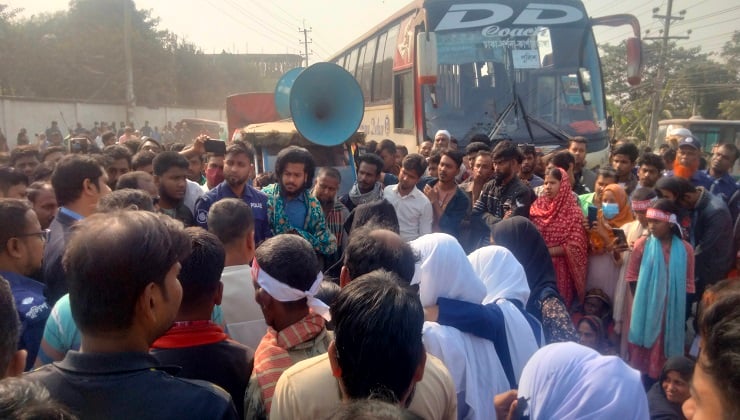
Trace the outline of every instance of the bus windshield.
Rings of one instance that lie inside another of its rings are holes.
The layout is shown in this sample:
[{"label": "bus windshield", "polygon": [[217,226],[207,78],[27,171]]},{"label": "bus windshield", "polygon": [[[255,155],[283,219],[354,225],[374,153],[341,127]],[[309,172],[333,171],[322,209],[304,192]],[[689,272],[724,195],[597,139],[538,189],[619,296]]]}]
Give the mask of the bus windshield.
[{"label": "bus windshield", "polygon": [[[436,86],[423,86],[424,113],[427,135],[433,135],[439,128],[448,130],[465,144],[476,134],[481,133],[495,139],[507,138],[516,141],[542,145],[564,143],[569,136],[581,136],[606,143],[606,124],[600,67],[595,43],[590,28],[583,24],[528,27],[502,27],[494,25],[483,28],[459,29],[437,32],[438,77]],[[593,144],[589,149],[604,146]]]}]

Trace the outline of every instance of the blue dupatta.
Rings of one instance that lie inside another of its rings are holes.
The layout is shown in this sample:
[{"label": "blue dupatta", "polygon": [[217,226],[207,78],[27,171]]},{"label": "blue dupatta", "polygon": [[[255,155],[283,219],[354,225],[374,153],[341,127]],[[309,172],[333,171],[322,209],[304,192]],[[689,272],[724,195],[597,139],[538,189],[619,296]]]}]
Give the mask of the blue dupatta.
[{"label": "blue dupatta", "polygon": [[632,312],[632,318],[629,333],[629,342],[647,348],[652,347],[660,333],[665,319],[664,353],[666,357],[684,355],[685,325],[687,254],[683,241],[673,234],[670,251],[669,266],[666,267],[661,241],[651,235],[646,242],[641,262]]}]

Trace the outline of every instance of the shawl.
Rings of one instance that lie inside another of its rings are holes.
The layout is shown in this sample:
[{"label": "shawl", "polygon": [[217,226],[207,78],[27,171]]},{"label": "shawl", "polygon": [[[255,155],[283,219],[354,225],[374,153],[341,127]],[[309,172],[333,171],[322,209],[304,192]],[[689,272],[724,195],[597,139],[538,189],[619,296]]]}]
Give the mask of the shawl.
[{"label": "shawl", "polygon": [[[526,363],[539,347],[540,337],[536,337],[527,317],[520,309],[529,298],[529,288],[524,270],[512,253],[503,247],[494,245],[481,248],[470,254],[468,258],[475,272],[483,281],[487,290],[487,294],[482,303],[487,304],[496,304],[502,311],[505,323],[506,337],[514,375],[517,383]],[[541,327],[537,333],[541,334]]]},{"label": "shawl", "polygon": [[[624,225],[635,220],[632,211],[627,194],[623,188],[617,184],[610,184],[605,187],[603,191],[610,191],[615,196],[619,209],[619,213],[612,220],[606,220],[603,216],[603,212],[599,208],[597,215],[598,221],[603,224],[604,222],[614,228],[620,228]],[[595,230],[590,230],[589,233],[590,240],[594,250],[599,251],[605,247],[603,240]],[[608,235],[611,242],[615,237],[613,233],[609,230]]]},{"label": "shawl", "polygon": [[276,384],[283,372],[292,366],[293,362],[288,352],[289,349],[314,338],[324,330],[325,322],[321,316],[311,313],[296,323],[278,332],[270,326],[255,352],[253,374],[256,378],[260,387],[262,399],[264,403],[266,414],[270,412],[271,404]]},{"label": "shawl", "polygon": [[[558,297],[555,271],[546,245],[535,225],[523,216],[514,216],[496,223],[492,233],[495,244],[506,248],[515,256],[519,263],[523,266],[531,293],[528,302],[524,302],[532,314],[533,303],[544,298],[543,293],[546,289]],[[534,311],[535,317],[539,312],[541,317],[541,311]]]},{"label": "shawl", "polygon": [[583,225],[583,214],[572,194],[568,174],[563,170],[558,168],[561,174],[560,188],[555,198],[551,199],[544,195],[537,198],[530,209],[530,218],[542,235],[547,247],[561,246],[564,250],[567,269],[578,293],[578,299],[582,302],[585,292],[586,276],[588,259],[587,252],[587,238]]},{"label": "shawl", "polygon": [[527,402],[523,414],[533,420],[558,419],[649,419],[648,403],[639,372],[631,368],[617,356],[603,356],[594,350],[572,342],[549,344],[536,352],[529,361],[523,371],[518,392],[519,400]]},{"label": "shawl", "polygon": [[651,235],[645,243],[645,247],[641,262],[633,305],[629,334],[629,342],[649,349],[656,341],[665,324],[664,353],[666,357],[684,355],[686,292],[686,249],[681,239],[673,235],[671,241],[670,254],[667,268],[660,240]]},{"label": "shawl", "polygon": [[303,226],[292,226],[285,212],[285,199],[281,193],[281,186],[277,183],[266,186],[261,190],[268,196],[268,218],[270,227],[275,235],[287,233],[292,233],[293,229],[302,237],[308,241],[317,252],[326,255],[330,255],[336,252],[337,246],[336,236],[327,228],[325,218],[319,201],[306,189],[302,192],[307,208],[307,215]]},{"label": "shawl", "polygon": [[383,197],[383,187],[380,182],[376,182],[372,190],[364,194],[360,192],[359,188],[357,183],[354,184],[348,194],[351,201],[355,206],[366,203],[382,199]]}]

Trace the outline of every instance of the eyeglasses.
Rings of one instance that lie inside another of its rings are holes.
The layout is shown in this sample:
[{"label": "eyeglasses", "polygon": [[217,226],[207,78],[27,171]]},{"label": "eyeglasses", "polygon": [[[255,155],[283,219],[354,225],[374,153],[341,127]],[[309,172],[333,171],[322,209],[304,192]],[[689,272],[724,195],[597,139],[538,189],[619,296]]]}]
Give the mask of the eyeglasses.
[{"label": "eyeglasses", "polygon": [[50,233],[50,229],[45,229],[38,232],[29,233],[17,235],[16,237],[22,237],[33,236],[37,235],[43,240],[41,241],[47,242],[49,238]]}]

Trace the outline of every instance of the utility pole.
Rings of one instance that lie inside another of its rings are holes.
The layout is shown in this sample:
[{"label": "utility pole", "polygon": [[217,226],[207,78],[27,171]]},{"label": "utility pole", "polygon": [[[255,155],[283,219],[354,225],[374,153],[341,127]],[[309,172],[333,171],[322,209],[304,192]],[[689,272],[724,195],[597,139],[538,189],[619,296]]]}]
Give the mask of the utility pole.
[{"label": "utility pole", "polygon": [[670,27],[673,20],[683,20],[686,10],[681,10],[678,16],[672,16],[673,0],[667,0],[667,11],[665,15],[658,15],[659,7],[653,8],[653,19],[662,19],[664,26],[662,30],[662,37],[643,37],[644,40],[662,40],[661,49],[659,59],[657,75],[655,82],[649,128],[648,137],[648,144],[655,146],[657,143],[657,135],[658,123],[663,106],[663,92],[667,72],[665,68],[668,50],[669,40],[674,39],[688,39],[688,36],[670,36]]},{"label": "utility pole", "polygon": [[131,39],[130,33],[131,29],[131,8],[134,7],[133,3],[129,0],[122,0],[124,12],[124,31],[123,35],[125,67],[126,67],[126,124],[133,121],[135,103],[134,88],[134,84],[132,64]]},{"label": "utility pole", "polygon": [[299,41],[304,47],[304,52],[305,52],[303,56],[305,60],[305,66],[308,67],[309,63],[308,59],[309,55],[308,46],[313,41],[308,39],[308,33],[312,31],[312,28],[308,28],[308,30],[305,26],[305,19],[304,21],[303,28],[299,28],[298,31],[303,33],[304,39],[303,41]]}]

